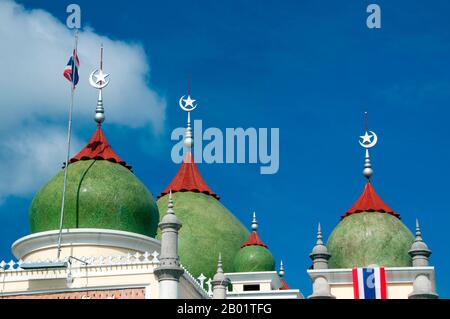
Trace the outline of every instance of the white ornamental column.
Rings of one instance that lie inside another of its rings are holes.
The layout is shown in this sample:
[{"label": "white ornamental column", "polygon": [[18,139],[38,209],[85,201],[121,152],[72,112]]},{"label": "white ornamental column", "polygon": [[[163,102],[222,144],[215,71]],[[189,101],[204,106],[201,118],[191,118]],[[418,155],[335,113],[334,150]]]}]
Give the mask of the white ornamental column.
[{"label": "white ornamental column", "polygon": [[154,271],[154,272],[158,279],[159,283],[159,299],[178,299],[179,295],[179,279],[184,272],[179,263],[178,248],[178,232],[182,225],[174,214],[173,205],[172,194],[170,191],[169,197],[167,214],[163,218],[159,225],[161,232],[161,245],[160,264]]},{"label": "white ornamental column", "polygon": [[213,293],[212,299],[226,299],[226,290],[228,286],[230,283],[230,281],[224,274],[222,266],[222,262],[221,255],[219,255],[217,271],[213,278],[213,280],[211,281]]}]

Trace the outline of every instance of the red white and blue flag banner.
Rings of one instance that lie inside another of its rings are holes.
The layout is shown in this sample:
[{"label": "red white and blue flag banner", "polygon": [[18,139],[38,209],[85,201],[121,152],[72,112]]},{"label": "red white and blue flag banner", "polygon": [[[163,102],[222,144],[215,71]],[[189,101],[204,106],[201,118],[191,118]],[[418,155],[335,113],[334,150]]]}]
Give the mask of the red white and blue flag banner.
[{"label": "red white and blue flag banner", "polygon": [[77,51],[75,50],[74,50],[72,55],[69,60],[64,70],[63,74],[66,79],[73,83],[73,84],[74,89],[77,84],[78,84],[79,78],[78,70],[80,63],[77,55]]},{"label": "red white and blue flag banner", "polygon": [[354,294],[354,299],[387,299],[387,295],[386,290],[387,290],[386,283],[385,269],[381,267],[375,268],[353,268],[352,271]]}]

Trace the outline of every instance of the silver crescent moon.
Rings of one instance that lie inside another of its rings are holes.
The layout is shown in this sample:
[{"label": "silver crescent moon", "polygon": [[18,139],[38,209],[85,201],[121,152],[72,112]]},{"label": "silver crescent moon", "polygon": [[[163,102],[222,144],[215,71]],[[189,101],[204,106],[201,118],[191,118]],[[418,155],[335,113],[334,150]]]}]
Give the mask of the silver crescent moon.
[{"label": "silver crescent moon", "polygon": [[99,84],[95,83],[94,78],[94,74],[100,70],[97,69],[92,72],[91,73],[89,77],[89,82],[91,86],[97,89],[101,89],[105,87],[109,84],[109,79],[104,82],[106,83]]},{"label": "silver crescent moon", "polygon": [[359,144],[364,148],[368,149],[373,147],[377,144],[378,138],[376,134],[372,131],[368,131],[373,135],[373,140],[372,142],[368,144],[364,144],[360,141],[359,140]]},{"label": "silver crescent moon", "polygon": [[187,107],[183,105],[183,100],[185,96],[184,94],[180,99],[179,101],[179,105],[181,109],[187,112],[193,111],[197,106],[198,105],[193,105],[193,107],[191,108],[187,108]]}]

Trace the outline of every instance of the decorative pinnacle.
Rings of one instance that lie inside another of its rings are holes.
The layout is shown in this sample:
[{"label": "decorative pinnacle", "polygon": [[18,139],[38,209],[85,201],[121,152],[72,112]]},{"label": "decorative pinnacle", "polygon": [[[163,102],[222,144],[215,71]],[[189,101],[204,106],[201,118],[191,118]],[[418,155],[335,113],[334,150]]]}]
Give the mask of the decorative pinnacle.
[{"label": "decorative pinnacle", "polygon": [[420,228],[419,221],[416,217],[416,236],[415,241],[422,241],[422,239],[423,241],[421,232]]},{"label": "decorative pinnacle", "polygon": [[185,136],[184,143],[185,146],[190,149],[193,147],[194,143],[192,132],[190,116],[190,112],[188,112],[188,116],[187,125],[185,132]]},{"label": "decorative pinnacle", "polygon": [[317,236],[317,240],[316,245],[323,245],[322,234],[321,229],[321,225],[319,221],[318,225]]},{"label": "decorative pinnacle", "polygon": [[94,118],[95,120],[99,125],[104,122],[105,119],[104,110],[102,96],[102,92],[103,91],[99,90],[98,97],[97,105]]},{"label": "decorative pinnacle", "polygon": [[373,147],[377,144],[378,138],[376,134],[372,131],[369,131],[368,126],[368,114],[369,113],[365,112],[365,134],[362,136],[360,136],[361,141],[360,139],[359,143],[362,147],[366,149],[365,156],[365,160],[363,174],[366,178],[370,181],[371,176],[373,175],[373,171],[370,159],[369,150],[369,149]]},{"label": "decorative pinnacle", "polygon": [[217,273],[218,273],[222,274],[223,272],[223,267],[222,262],[221,253],[219,253],[218,264],[217,269]]},{"label": "decorative pinnacle", "polygon": [[285,274],[284,267],[282,259],[280,262],[279,275],[281,277],[283,277]]},{"label": "decorative pinnacle", "polygon": [[370,150],[366,149],[365,160],[363,174],[369,181],[371,177],[373,175],[373,171],[370,159],[369,151]]},{"label": "decorative pinnacle", "polygon": [[173,206],[174,207],[172,196],[172,191],[170,190],[169,194],[168,205],[167,214],[174,214]]},{"label": "decorative pinnacle", "polygon": [[215,287],[218,286],[223,285],[227,286],[228,285],[228,281],[224,274],[223,268],[222,261],[221,253],[219,253],[218,263],[217,266],[217,270],[213,278],[211,283],[213,284],[213,290],[215,290]]},{"label": "decorative pinnacle", "polygon": [[428,266],[428,257],[431,255],[432,251],[431,251],[423,240],[421,231],[418,219],[416,219],[416,233],[414,241],[409,251],[408,250],[409,255],[414,259],[412,259],[413,267],[422,266]]},{"label": "decorative pinnacle", "polygon": [[253,212],[253,218],[251,227],[253,231],[257,231],[258,227],[258,225],[256,217],[256,212]]}]

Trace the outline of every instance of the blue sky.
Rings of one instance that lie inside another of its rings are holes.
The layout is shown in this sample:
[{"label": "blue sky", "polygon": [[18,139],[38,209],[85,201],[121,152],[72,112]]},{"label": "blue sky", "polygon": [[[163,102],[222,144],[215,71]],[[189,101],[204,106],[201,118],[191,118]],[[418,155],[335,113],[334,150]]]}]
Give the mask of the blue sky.
[{"label": "blue sky", "polygon": [[[226,165],[198,165],[203,176],[213,190],[221,196],[223,204],[249,226],[252,211],[257,211],[260,224],[259,233],[278,261],[283,258],[288,283],[309,295],[312,288],[305,270],[310,266],[309,253],[314,244],[317,222],[321,222],[325,238],[329,235],[343,214],[359,196],[365,183],[362,173],[364,153],[357,143],[363,132],[363,111],[370,112],[370,128],[379,135],[379,143],[371,152],[374,171],[373,184],[384,201],[402,215],[403,222],[412,230],[416,216],[420,218],[424,239],[433,251],[431,262],[436,267],[437,289],[441,296],[450,297],[450,276],[448,272],[448,226],[450,219],[447,206],[449,169],[448,125],[450,98],[450,37],[449,2],[444,0],[422,1],[242,1],[131,1],[115,3],[104,1],[77,1],[82,10],[82,24],[102,36],[140,46],[150,67],[145,79],[147,86],[164,101],[166,108],[160,131],[155,131],[150,123],[136,126],[105,122],[104,130],[115,151],[134,168],[135,173],[156,196],[168,185],[178,168],[170,159],[172,129],[184,125],[186,116],[178,108],[178,98],[186,92],[187,78],[191,77],[191,93],[200,102],[192,117],[203,120],[204,127],[255,127],[280,128],[280,171],[274,175],[259,175],[259,165],[242,164]],[[19,193],[6,196],[0,207],[1,232],[0,255],[5,259],[11,258],[10,246],[13,241],[28,233],[27,212],[33,193]],[[44,9],[64,23],[67,3],[57,1],[20,1],[27,9],[37,8]],[[96,128],[91,116],[77,115],[75,110],[75,131],[82,146]],[[382,12],[382,29],[371,30],[366,27],[366,6],[372,2],[380,4]],[[41,124],[50,119],[64,127],[67,117],[63,114],[55,119],[49,114],[40,117]],[[62,70],[66,62],[65,58],[54,62]],[[84,70],[80,81],[86,81],[88,70]],[[22,112],[17,108],[15,116],[20,117]],[[142,112],[148,107],[143,99]],[[92,103],[92,113],[95,107],[95,94]],[[113,80],[122,74],[112,74]],[[106,68],[108,52],[105,47]],[[84,40],[80,37],[80,49]]]}]

